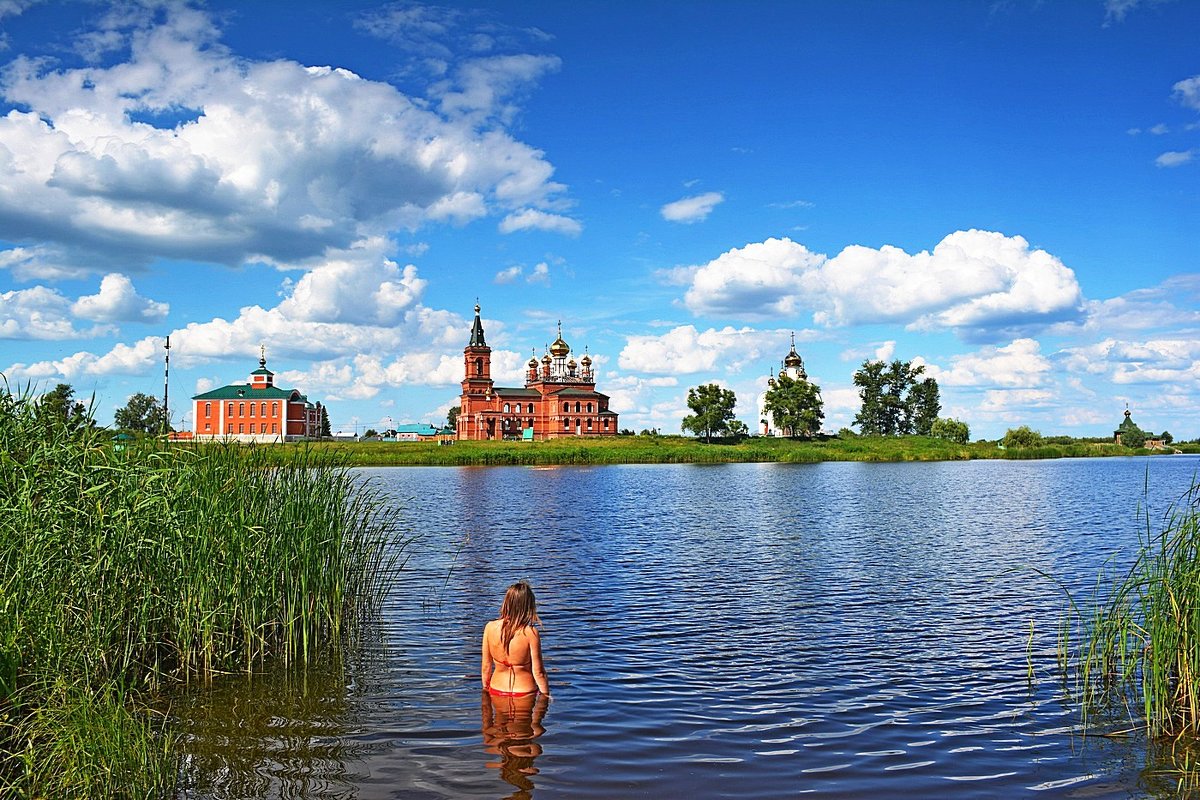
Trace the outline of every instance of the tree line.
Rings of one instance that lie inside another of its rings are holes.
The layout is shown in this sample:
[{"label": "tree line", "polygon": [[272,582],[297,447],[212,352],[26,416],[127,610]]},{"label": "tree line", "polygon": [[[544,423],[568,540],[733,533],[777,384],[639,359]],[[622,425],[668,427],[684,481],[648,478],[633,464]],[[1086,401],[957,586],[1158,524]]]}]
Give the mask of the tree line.
[{"label": "tree line", "polygon": [[[924,366],[905,361],[866,360],[854,374],[853,383],[858,387],[861,407],[853,422],[862,435],[893,436],[916,434],[946,439],[958,443],[966,443],[971,435],[967,423],[954,419],[940,419],[940,392],[936,379],[924,376]],[[819,386],[804,378],[781,374],[770,379],[764,401],[764,409],[776,429],[793,438],[811,438],[819,434],[824,418],[823,402]],[[711,382],[688,390],[687,405],[691,413],[682,420],[681,427],[710,442],[714,438],[745,436],[748,432],[746,425],[735,417],[736,394]]]}]

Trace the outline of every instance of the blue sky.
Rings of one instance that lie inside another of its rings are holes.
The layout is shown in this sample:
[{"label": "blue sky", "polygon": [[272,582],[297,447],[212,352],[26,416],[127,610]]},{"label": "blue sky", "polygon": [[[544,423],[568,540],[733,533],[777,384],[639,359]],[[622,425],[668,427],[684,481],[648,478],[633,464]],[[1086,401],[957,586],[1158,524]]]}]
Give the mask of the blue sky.
[{"label": "blue sky", "polygon": [[952,2],[370,3],[48,3],[0,0],[0,370],[11,385],[68,383],[95,400],[102,423],[135,392],[162,394],[164,336],[171,335],[171,408],[176,427],[190,426],[190,395],[247,378],[263,344],[278,381],[325,403],[341,431],[442,419],[456,400],[473,305],[480,301],[498,383],[520,386],[522,364],[554,339],[558,320],[576,353],[589,352],[623,427],[679,431],[688,388],[715,381],[737,392],[739,418],[757,428],[757,395],[788,350],[791,333],[826,403],[826,430],[849,426],[858,407],[851,374],[865,358],[916,360],[942,385],[943,415],[964,419],[979,438],[1025,423],[1048,434],[1107,435],[1128,403],[1143,428],[1200,437],[1200,4],[1178,0]]}]

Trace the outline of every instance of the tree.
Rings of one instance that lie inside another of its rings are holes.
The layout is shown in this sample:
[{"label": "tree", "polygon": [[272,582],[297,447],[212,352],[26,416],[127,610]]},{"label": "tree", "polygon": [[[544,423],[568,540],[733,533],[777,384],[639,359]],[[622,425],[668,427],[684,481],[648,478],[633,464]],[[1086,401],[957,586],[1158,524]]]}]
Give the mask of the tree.
[{"label": "tree", "polygon": [[1148,436],[1145,431],[1135,428],[1124,432],[1121,434],[1121,445],[1135,449],[1143,447]]},{"label": "tree", "polygon": [[716,384],[706,384],[688,390],[687,406],[695,413],[684,418],[681,426],[683,430],[692,430],[697,436],[704,435],[706,442],[711,442],[712,435],[721,435],[729,431],[730,422],[734,419],[734,408],[736,404],[736,394],[731,390],[723,389]]},{"label": "tree", "polygon": [[777,378],[772,378],[764,400],[764,410],[770,414],[777,429],[781,430],[791,437],[812,436],[819,431],[824,418],[820,387],[802,378],[794,379],[782,372]]},{"label": "tree", "polygon": [[[932,378],[927,378],[922,381],[913,385],[909,392],[906,405],[912,433],[920,435],[930,435],[933,424],[937,421],[940,410],[940,392],[937,382]],[[917,367],[922,371],[924,367]]]},{"label": "tree", "polygon": [[320,407],[321,416],[320,427],[320,437],[327,438],[332,436],[330,423],[326,407],[322,405]]},{"label": "tree", "polygon": [[969,441],[970,433],[967,423],[951,418],[938,418],[932,423],[929,435],[960,444],[965,444]]},{"label": "tree", "polygon": [[81,401],[73,400],[74,390],[69,384],[60,383],[52,390],[41,396],[37,402],[38,415],[42,419],[44,424],[50,425],[65,424],[69,430],[74,430],[91,424],[87,407]]},{"label": "tree", "polygon": [[748,427],[743,421],[738,419],[733,419],[728,426],[728,431],[731,436],[741,438],[746,436],[750,433]]},{"label": "tree", "polygon": [[1166,445],[1170,445],[1174,442],[1173,435],[1169,431],[1164,431],[1160,437]]},{"label": "tree", "polygon": [[456,405],[450,408],[447,413],[447,427],[455,431],[457,427],[457,420],[461,411],[461,407]]},{"label": "tree", "polygon": [[126,405],[116,411],[114,420],[116,427],[123,430],[147,434],[157,434],[167,430],[172,430],[169,426],[166,413],[155,397],[142,393],[137,393],[130,397]]},{"label": "tree", "polygon": [[369,428],[363,433],[362,438],[367,439],[374,438],[379,435],[377,431],[373,428]]},{"label": "tree", "polygon": [[1038,432],[1033,430],[1027,426],[1021,426],[1014,429],[1009,429],[1006,433],[1003,439],[1003,445],[1007,448],[1019,448],[1040,446],[1043,442],[1043,436]]},{"label": "tree", "polygon": [[854,383],[860,389],[861,407],[854,421],[863,435],[880,435],[889,436],[916,433],[928,434],[940,410],[940,393],[936,382],[932,377],[918,382],[918,378],[924,373],[924,367],[895,359],[890,363],[866,360],[854,375]]}]

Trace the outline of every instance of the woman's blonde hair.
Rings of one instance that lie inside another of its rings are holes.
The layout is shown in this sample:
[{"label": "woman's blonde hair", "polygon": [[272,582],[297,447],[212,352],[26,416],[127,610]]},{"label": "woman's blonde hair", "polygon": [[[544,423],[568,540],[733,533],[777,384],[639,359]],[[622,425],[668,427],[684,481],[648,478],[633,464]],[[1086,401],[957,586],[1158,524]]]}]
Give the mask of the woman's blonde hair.
[{"label": "woman's blonde hair", "polygon": [[513,584],[508,588],[500,609],[500,615],[502,619],[502,643],[506,652],[516,632],[535,624],[540,625],[541,621],[537,613],[535,595],[530,585],[522,580]]}]

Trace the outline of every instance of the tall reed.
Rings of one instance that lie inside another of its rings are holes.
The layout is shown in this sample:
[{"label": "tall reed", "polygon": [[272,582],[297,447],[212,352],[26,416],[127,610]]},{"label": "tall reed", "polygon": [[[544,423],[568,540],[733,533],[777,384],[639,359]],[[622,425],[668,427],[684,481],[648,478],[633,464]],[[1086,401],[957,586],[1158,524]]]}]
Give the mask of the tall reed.
[{"label": "tall reed", "polygon": [[[47,418],[30,396],[0,392],[0,794],[18,796],[155,796],[172,770],[168,733],[138,702],[166,686],[228,672],[259,670],[268,659],[295,662],[343,643],[380,601],[403,547],[393,508],[331,455],[293,448],[284,459],[236,446],[175,449],[151,443],[117,450],[106,431]],[[143,766],[106,770],[132,752]],[[99,763],[108,780],[96,781],[88,763]]]},{"label": "tall reed", "polygon": [[[1075,624],[1065,624],[1059,650],[1063,668],[1075,677],[1086,712],[1122,706],[1143,725],[1150,737],[1200,738],[1200,518],[1200,483],[1193,482],[1193,486],[1163,517],[1156,533],[1148,510],[1140,513],[1144,527],[1139,554],[1126,575],[1111,585],[1100,584],[1089,607],[1075,610]],[[1066,639],[1073,628],[1078,637],[1073,643]]]}]

